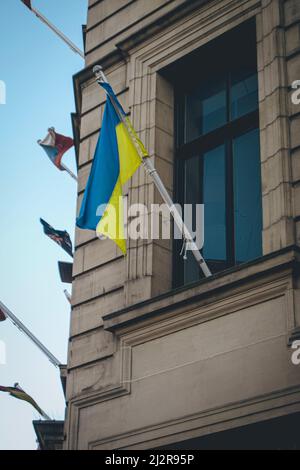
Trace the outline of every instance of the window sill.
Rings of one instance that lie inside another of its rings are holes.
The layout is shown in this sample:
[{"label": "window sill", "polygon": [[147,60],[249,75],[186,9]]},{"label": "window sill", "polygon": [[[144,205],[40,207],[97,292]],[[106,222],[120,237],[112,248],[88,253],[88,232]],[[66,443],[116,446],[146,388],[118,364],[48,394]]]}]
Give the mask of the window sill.
[{"label": "window sill", "polygon": [[264,282],[269,277],[277,273],[281,274],[285,272],[293,276],[299,275],[300,271],[300,247],[296,246],[291,246],[272,253],[250,262],[239,265],[217,274],[184,287],[172,290],[164,294],[136,304],[127,307],[121,310],[103,316],[104,328],[109,331],[115,331],[122,328],[126,328],[142,321],[149,321],[159,317],[174,313],[194,304],[208,304],[233,289],[245,285],[259,281]]}]

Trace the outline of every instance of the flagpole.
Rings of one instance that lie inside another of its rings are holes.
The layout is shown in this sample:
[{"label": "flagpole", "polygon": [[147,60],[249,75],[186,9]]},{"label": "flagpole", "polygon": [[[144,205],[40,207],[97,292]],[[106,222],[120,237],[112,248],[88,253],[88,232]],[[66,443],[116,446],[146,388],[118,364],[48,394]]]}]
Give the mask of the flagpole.
[{"label": "flagpole", "polygon": [[71,304],[71,296],[67,289],[65,289],[64,292],[66,298],[69,303]]},{"label": "flagpole", "polygon": [[[212,275],[193,238],[183,220],[181,215],[172,200],[150,158],[143,155],[142,151],[125,118],[120,111],[117,104],[110,95],[108,95],[115,110],[119,118],[123,122],[132,141],[141,159],[146,171],[152,179],[161,196],[167,205],[172,216],[182,235],[183,233],[185,253],[188,247],[190,248],[199,266],[206,277],[210,277]],[[97,65],[92,68],[99,84],[103,82],[108,83],[108,82],[101,66]]]},{"label": "flagpole", "polygon": [[85,56],[84,53],[66,36],[55,26],[41,13],[36,9],[31,6],[30,10],[45,24],[61,39],[76,53],[79,54],[84,60]]},{"label": "flagpole", "polygon": [[15,326],[27,336],[47,357],[52,364],[56,367],[60,367],[61,363],[43,344],[39,341],[37,337],[32,334],[28,329],[10,310],[0,301],[0,310],[2,310],[5,316],[7,316]]},{"label": "flagpole", "polygon": [[78,181],[78,179],[74,173],[63,163],[61,161],[60,166],[60,167],[64,169],[75,181]]}]

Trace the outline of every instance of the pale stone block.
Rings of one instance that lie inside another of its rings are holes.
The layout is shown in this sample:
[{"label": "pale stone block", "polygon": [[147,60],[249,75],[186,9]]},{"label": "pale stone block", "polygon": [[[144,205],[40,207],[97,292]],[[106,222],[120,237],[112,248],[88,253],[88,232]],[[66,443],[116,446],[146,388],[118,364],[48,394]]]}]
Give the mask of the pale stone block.
[{"label": "pale stone block", "polygon": [[97,239],[84,247],[84,252],[83,269],[88,270],[98,266],[102,264],[107,263],[120,256],[120,250],[117,245],[108,239],[104,240]]},{"label": "pale stone block", "polygon": [[153,244],[153,275],[152,292],[152,296],[156,296],[168,291],[171,290],[172,286],[173,275],[172,268],[172,251],[165,248],[157,243]]},{"label": "pale stone block", "polygon": [[72,309],[72,319],[71,323],[70,336],[77,335],[89,330],[97,328],[103,325],[102,316],[121,309],[125,306],[124,288],[123,287],[118,290],[96,299],[79,306]]},{"label": "pale stone block", "polygon": [[275,58],[272,62],[265,66],[262,72],[259,73],[259,100],[261,101],[265,99],[265,97],[270,95],[278,88],[285,85],[285,79],[286,63],[285,59],[281,58]]},{"label": "pale stone block", "polygon": [[[94,230],[86,230],[76,227],[75,236],[75,246],[78,247],[86,243],[97,239],[96,234]],[[83,194],[79,195],[82,196]]]},{"label": "pale stone block", "polygon": [[111,357],[107,357],[92,364],[84,365],[82,367],[69,370],[67,384],[67,394],[68,400],[78,397],[81,393],[93,392],[117,385],[120,379],[119,374],[119,363]]},{"label": "pale stone block", "polygon": [[155,124],[155,114],[156,104],[155,99],[151,101],[147,101],[140,104],[136,104],[131,107],[132,117],[132,122],[135,129],[138,134],[154,126]]},{"label": "pale stone block", "polygon": [[273,1],[266,3],[268,4],[263,5],[262,12],[262,22],[263,32],[264,36],[269,35],[267,34],[271,33],[275,26],[280,25],[280,8],[279,1],[277,0],[271,0]]},{"label": "pale stone block", "polygon": [[281,150],[289,148],[289,137],[288,120],[284,117],[280,117],[271,124],[264,129],[262,129],[260,133],[261,151],[261,160],[264,161],[268,158],[274,155]]},{"label": "pale stone block", "polygon": [[75,276],[83,271],[83,250],[79,249],[77,249],[76,251],[75,249],[73,264],[73,276]]},{"label": "pale stone block", "polygon": [[266,96],[264,100],[260,102],[259,108],[260,114],[260,129],[265,129],[269,125],[273,123],[277,118],[282,117],[288,114],[287,108],[286,103],[287,105],[287,95],[286,88],[278,88],[270,95]]},{"label": "pale stone block", "polygon": [[300,146],[300,116],[293,118],[292,117],[290,126],[291,140],[291,148],[295,148],[299,146]]},{"label": "pale stone block", "polygon": [[272,30],[269,34],[264,36],[262,41],[258,43],[257,47],[258,61],[258,72],[262,71],[266,66],[271,64],[276,58],[280,57],[284,57],[285,53],[285,39],[284,30],[279,27]]},{"label": "pale stone block", "polygon": [[90,8],[100,0],[88,0],[88,8]]},{"label": "pale stone block", "polygon": [[155,147],[154,154],[159,157],[163,158],[163,159],[172,163],[174,159],[174,137],[160,128],[156,127],[155,130]]},{"label": "pale stone block", "polygon": [[129,243],[128,250],[127,270],[127,279],[130,280],[141,279],[151,274],[152,270],[150,269],[152,256],[152,242],[147,239],[143,239],[133,240],[131,239]]},{"label": "pale stone block", "polygon": [[191,328],[182,329],[165,336],[163,341],[160,337],[134,347],[132,361],[132,378],[137,379],[148,375],[163,374],[174,369],[184,363],[192,364],[197,360],[202,361],[214,357],[221,357],[232,351],[241,351],[250,347],[255,342],[256,346],[260,343],[281,334],[285,337],[286,329],[285,315],[283,314],[284,300],[282,296],[278,299],[274,299],[257,305],[247,307],[216,319],[195,325]]},{"label": "pale stone block", "polygon": [[286,40],[286,53],[289,54],[299,48],[300,42],[300,25],[296,24],[287,29],[285,34]]},{"label": "pale stone block", "polygon": [[115,342],[112,333],[106,331],[101,327],[96,330],[73,338],[70,345],[69,352],[69,360],[68,367],[71,368],[81,366],[84,364],[111,356],[115,350]]},{"label": "pale stone block", "polygon": [[127,4],[131,3],[131,0],[116,0],[102,1],[99,3],[95,4],[96,0],[94,0],[94,7],[89,9],[88,14],[88,21],[87,19],[88,28],[92,27],[99,22],[106,21],[108,16],[112,15],[120,9],[124,8]]},{"label": "pale stone block", "polygon": [[101,240],[97,237],[93,240],[92,240],[87,244],[77,248],[76,253],[81,255],[82,261],[76,270],[76,275],[74,272],[74,276],[82,273],[89,270],[107,263],[120,256],[120,252],[116,244],[111,242],[109,239]]},{"label": "pale stone block", "polygon": [[124,284],[125,274],[124,269],[125,265],[123,257],[122,257],[110,263],[95,269],[91,271],[76,277],[73,283],[72,305],[75,306],[80,303],[82,303],[94,298],[105,294],[111,291],[119,288]]},{"label": "pale stone block", "polygon": [[292,171],[292,177],[293,181],[299,181],[300,179],[300,149],[297,149],[291,153]]},{"label": "pale stone block", "polygon": [[78,175],[78,193],[81,193],[85,189],[88,178],[90,173],[91,167],[91,163],[89,164],[82,166],[84,167],[79,168]]},{"label": "pale stone block", "polygon": [[174,108],[174,89],[172,84],[165,78],[160,74],[158,72],[156,75],[156,99],[172,108]]},{"label": "pale stone block", "polygon": [[140,302],[150,299],[151,297],[152,280],[151,276],[147,276],[147,277],[132,279],[128,282],[125,287],[126,297],[126,305],[133,305]]},{"label": "pale stone block", "polygon": [[278,187],[282,183],[287,182],[288,184],[290,177],[290,155],[289,150],[281,150],[274,155],[270,157],[262,163],[261,169],[262,183],[262,194],[266,194]]},{"label": "pale stone block", "polygon": [[281,249],[291,245],[295,243],[294,230],[294,223],[292,217],[284,217],[275,223],[263,230],[263,254],[265,255]]},{"label": "pale stone block", "polygon": [[155,125],[169,134],[173,136],[174,134],[174,109],[158,100],[156,101],[155,118]]},{"label": "pale stone block", "polygon": [[169,191],[171,194],[173,190],[173,163],[166,160],[157,156],[155,159],[155,166],[164,184]]},{"label": "pale stone block", "polygon": [[300,53],[296,55],[287,60],[287,71],[288,81],[288,85],[291,85],[295,80],[299,80],[300,78]]},{"label": "pale stone block", "polygon": [[93,133],[98,133],[101,127],[104,109],[104,105],[103,105],[99,107],[98,107],[82,116],[81,121],[81,130],[80,135],[81,139],[83,139]]},{"label": "pale stone block", "polygon": [[83,165],[87,162],[92,160],[94,156],[99,136],[99,132],[96,132],[96,133],[87,138],[82,141],[80,145],[79,162],[79,166]]},{"label": "pale stone block", "polygon": [[107,18],[105,22],[101,23],[87,33],[86,42],[86,51],[88,52],[102,43],[117,35],[118,33],[122,33],[124,29],[128,29],[132,26],[136,24],[138,20],[141,20],[155,10],[165,4],[165,0],[152,0],[150,3],[149,0],[138,0],[140,1],[128,4],[126,10],[118,11],[113,15]]},{"label": "pale stone block", "polygon": [[264,228],[266,228],[275,223],[276,223],[283,217],[291,216],[291,187],[290,183],[281,183],[276,187],[268,192],[268,193],[263,195],[263,212]]},{"label": "pale stone block", "polygon": [[293,193],[294,217],[296,217],[300,216],[300,183],[298,183],[293,189]]},{"label": "pale stone block", "polygon": [[298,0],[285,0],[284,5],[284,9],[285,25],[287,26],[292,23],[296,21],[300,21],[300,4]]}]

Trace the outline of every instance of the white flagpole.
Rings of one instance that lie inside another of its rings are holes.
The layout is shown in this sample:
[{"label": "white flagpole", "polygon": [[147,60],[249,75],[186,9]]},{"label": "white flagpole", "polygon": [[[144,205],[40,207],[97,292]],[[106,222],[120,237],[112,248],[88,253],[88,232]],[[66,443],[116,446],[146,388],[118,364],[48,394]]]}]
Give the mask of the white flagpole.
[{"label": "white flagpole", "polygon": [[60,38],[76,53],[80,55],[84,60],[85,57],[83,51],[82,51],[67,37],[55,26],[41,13],[36,9],[31,6],[30,10],[45,24]]},{"label": "white flagpole", "polygon": [[[112,104],[118,116],[125,126],[131,139],[137,150],[147,173],[150,175],[153,180],[155,185],[168,207],[170,212],[173,217],[176,224],[183,235],[184,239],[185,248],[189,247],[191,250],[199,266],[206,277],[210,277],[212,275],[194,240],[172,200],[150,158],[144,156],[139,145],[126,120],[120,111],[118,105],[114,101],[110,95],[109,96]],[[108,82],[101,66],[97,65],[93,69],[99,85],[102,82]]]},{"label": "white flagpole", "polygon": [[78,181],[78,179],[74,173],[63,163],[61,161],[60,166],[76,181]]},{"label": "white flagpole", "polygon": [[0,310],[2,310],[5,316],[10,319],[12,323],[30,339],[47,357],[52,364],[56,367],[60,367],[61,363],[43,344],[39,341],[37,337],[32,334],[28,329],[10,310],[0,301]]},{"label": "white flagpole", "polygon": [[67,292],[69,291],[65,289],[64,292],[66,298],[69,303],[71,304],[71,296],[69,292]]}]

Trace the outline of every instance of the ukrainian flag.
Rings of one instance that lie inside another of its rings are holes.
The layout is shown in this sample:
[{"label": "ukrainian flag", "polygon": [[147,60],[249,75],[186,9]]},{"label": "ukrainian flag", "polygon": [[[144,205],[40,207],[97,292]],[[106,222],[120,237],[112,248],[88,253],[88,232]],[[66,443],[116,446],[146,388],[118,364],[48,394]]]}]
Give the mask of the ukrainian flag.
[{"label": "ukrainian flag", "polygon": [[[107,93],[107,100],[104,113],[101,130],[97,145],[91,170],[85,191],[79,215],[77,219],[77,226],[83,229],[96,230],[98,234],[106,235],[118,245],[124,254],[126,254],[126,242],[124,234],[124,222],[122,192],[122,186],[131,178],[142,162],[136,146],[139,146],[140,152],[144,157],[149,155],[136,134],[121,105],[117,99],[109,83],[100,83]],[[126,127],[118,113],[126,120]],[[134,144],[130,134],[134,136],[135,144]],[[112,101],[118,109],[117,113]]]}]

